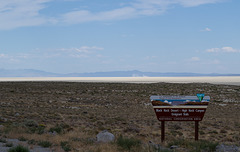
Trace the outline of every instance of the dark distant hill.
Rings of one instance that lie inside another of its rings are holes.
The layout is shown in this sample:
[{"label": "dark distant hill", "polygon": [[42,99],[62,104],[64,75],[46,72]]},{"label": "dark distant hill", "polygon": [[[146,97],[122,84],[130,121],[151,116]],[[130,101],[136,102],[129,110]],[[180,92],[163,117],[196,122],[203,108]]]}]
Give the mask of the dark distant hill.
[{"label": "dark distant hill", "polygon": [[213,73],[209,74],[191,73],[177,73],[171,72],[167,73],[155,72],[143,72],[135,70],[131,71],[119,71],[103,72],[83,73],[75,73],[63,74],[47,72],[38,70],[30,69],[18,69],[14,70],[0,69],[0,77],[193,77],[216,76],[240,76],[240,74],[221,74]]}]

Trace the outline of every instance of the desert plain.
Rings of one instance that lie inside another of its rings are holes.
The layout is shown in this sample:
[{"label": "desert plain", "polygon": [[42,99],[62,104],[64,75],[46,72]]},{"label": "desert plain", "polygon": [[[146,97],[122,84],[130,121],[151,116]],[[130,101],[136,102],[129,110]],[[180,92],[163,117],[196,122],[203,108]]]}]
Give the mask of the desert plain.
[{"label": "desert plain", "polygon": [[[116,140],[120,137],[135,139],[141,142],[140,146],[131,149],[131,151],[151,151],[148,146],[149,141],[167,147],[175,140],[181,140],[194,141],[194,122],[166,122],[166,129],[165,142],[161,144],[161,122],[157,120],[152,106],[150,100],[150,95],[195,95],[200,92],[212,97],[203,119],[199,124],[199,139],[204,141],[215,142],[220,144],[235,145],[240,146],[240,85],[200,83],[124,83],[86,82],[61,82],[47,81],[7,82],[0,82],[0,138],[25,139],[31,145],[37,144],[40,141],[45,141],[51,143],[50,148],[54,151],[65,151],[61,143],[67,143],[70,151],[82,151],[86,152],[105,151],[111,152],[128,150],[120,148],[115,142],[107,143],[99,143],[95,141],[97,134],[103,130],[107,130],[115,135]],[[183,147],[182,151],[187,151],[187,147]]]}]

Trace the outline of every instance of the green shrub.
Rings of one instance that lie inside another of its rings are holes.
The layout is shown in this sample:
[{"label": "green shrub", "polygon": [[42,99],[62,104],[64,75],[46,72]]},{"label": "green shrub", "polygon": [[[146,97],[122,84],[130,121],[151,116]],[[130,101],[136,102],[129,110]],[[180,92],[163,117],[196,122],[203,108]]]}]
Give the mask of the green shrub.
[{"label": "green shrub", "polygon": [[4,146],[9,147],[13,147],[13,143],[6,143],[6,145]]},{"label": "green shrub", "polygon": [[173,136],[178,136],[176,135],[182,136],[184,134],[182,132],[174,130],[172,130],[171,133]]},{"label": "green shrub", "polygon": [[92,138],[72,138],[72,141],[82,142],[84,145],[91,145],[95,143],[95,140]]},{"label": "green shrub", "polygon": [[60,126],[64,129],[72,128],[68,125],[69,124],[62,123],[58,126]]},{"label": "green shrub", "polygon": [[33,144],[34,145],[38,142],[36,140],[32,139],[30,140],[28,140],[28,144]]},{"label": "green shrub", "polygon": [[26,120],[24,123],[25,126],[28,127],[38,127],[38,123],[34,120]]},{"label": "green shrub", "polygon": [[149,145],[148,150],[144,150],[150,152],[175,152],[175,151],[170,149],[161,147],[162,146],[157,147],[154,145]]},{"label": "green shrub", "polygon": [[168,144],[169,149],[172,145],[176,145],[186,147],[186,146],[188,143],[183,139],[176,139],[174,140],[173,140],[169,143]]},{"label": "green shrub", "polygon": [[190,149],[192,151],[197,152],[206,151],[210,152],[214,152],[218,143],[204,140],[194,141],[190,141],[182,139],[178,139],[171,141],[168,145],[170,148],[173,145],[177,145],[184,148]]},{"label": "green shrub", "polygon": [[5,143],[7,142],[6,139],[0,138],[0,142]]},{"label": "green shrub", "polygon": [[200,135],[204,135],[205,134],[204,131],[200,130],[199,133]]},{"label": "green shrub", "polygon": [[28,140],[24,137],[22,136],[17,139],[20,141],[26,141]]},{"label": "green shrub", "polygon": [[216,148],[216,146],[219,144],[214,142],[209,141],[205,141],[201,140],[200,141],[192,142],[193,150],[197,152],[206,151],[211,152],[215,152]]},{"label": "green shrub", "polygon": [[227,133],[227,130],[223,129],[222,130],[221,128],[220,133]]},{"label": "green shrub", "polygon": [[168,149],[160,149],[156,152],[172,152],[172,150]]},{"label": "green shrub", "polygon": [[18,146],[10,148],[8,151],[9,152],[29,152],[29,149],[21,145],[18,145]]},{"label": "green shrub", "polygon": [[65,152],[67,152],[71,151],[71,148],[68,142],[64,141],[66,142],[61,142],[61,144],[60,144],[62,148]]},{"label": "green shrub", "polygon": [[72,129],[68,124],[62,123],[60,124],[58,124],[53,127],[49,129],[50,130],[48,131],[53,133],[54,131],[58,133],[58,134],[63,133],[64,133],[64,130],[71,130]]},{"label": "green shrub", "polygon": [[54,131],[58,133],[59,134],[63,132],[63,128],[59,125],[56,125],[56,126],[49,129],[49,131],[53,133]]},{"label": "green shrub", "polygon": [[53,144],[48,141],[41,141],[37,143],[39,144],[37,145],[44,147],[44,148],[49,147]]},{"label": "green shrub", "polygon": [[36,132],[39,134],[43,134],[46,127],[47,126],[41,124],[36,128]]},{"label": "green shrub", "polygon": [[218,132],[214,130],[209,132],[211,134],[218,134]]},{"label": "green shrub", "polygon": [[24,123],[24,125],[28,130],[29,133],[33,133],[42,134],[44,133],[44,130],[46,126],[42,124],[39,125],[36,121],[32,120],[26,120]]},{"label": "green shrub", "polygon": [[132,138],[125,138],[121,136],[117,139],[117,140],[116,142],[118,146],[126,150],[131,150],[131,148],[135,147],[139,147],[141,144],[140,140]]},{"label": "green shrub", "polygon": [[8,125],[5,127],[4,126],[3,133],[7,134],[13,130],[17,129],[16,128],[16,127],[10,124]]}]

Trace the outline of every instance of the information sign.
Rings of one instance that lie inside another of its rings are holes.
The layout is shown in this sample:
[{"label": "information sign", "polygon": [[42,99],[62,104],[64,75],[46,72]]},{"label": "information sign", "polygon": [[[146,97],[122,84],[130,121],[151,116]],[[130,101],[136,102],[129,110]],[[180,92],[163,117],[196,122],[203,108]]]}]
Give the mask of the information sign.
[{"label": "information sign", "polygon": [[203,118],[209,102],[210,101],[210,97],[208,96],[204,96],[204,94],[199,94],[196,96],[165,96],[167,95],[159,96],[151,96],[150,98],[155,112],[158,120],[161,121],[201,121]]}]

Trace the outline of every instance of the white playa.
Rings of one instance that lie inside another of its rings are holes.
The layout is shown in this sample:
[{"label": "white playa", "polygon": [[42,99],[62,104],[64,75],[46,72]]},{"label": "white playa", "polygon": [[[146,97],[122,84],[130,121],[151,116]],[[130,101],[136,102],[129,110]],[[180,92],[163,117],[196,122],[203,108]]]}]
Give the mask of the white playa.
[{"label": "white playa", "polygon": [[160,82],[173,83],[204,83],[221,84],[236,85],[240,85],[240,76],[235,76],[237,77],[34,77],[28,78],[24,77],[20,78],[21,77],[15,78],[0,78],[0,82],[4,82],[11,81],[9,82],[29,81],[48,81],[77,82],[99,82],[118,83],[156,83]]}]

